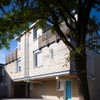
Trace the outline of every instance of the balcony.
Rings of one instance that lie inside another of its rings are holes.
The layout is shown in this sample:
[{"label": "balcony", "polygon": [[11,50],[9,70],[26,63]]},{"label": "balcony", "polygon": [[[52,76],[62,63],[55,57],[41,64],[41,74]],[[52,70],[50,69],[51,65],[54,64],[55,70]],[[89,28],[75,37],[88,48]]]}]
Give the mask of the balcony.
[{"label": "balcony", "polygon": [[[18,54],[18,50],[17,49],[15,50],[8,55],[6,57],[6,65],[5,70],[8,75],[13,81],[17,78],[20,78],[24,76],[24,72],[22,71],[17,71],[18,69],[17,70],[18,65],[17,64],[19,59]],[[21,62],[21,64],[22,64],[22,63]],[[20,65],[19,64],[19,66],[20,66]]]},{"label": "balcony", "polygon": [[6,64],[10,63],[17,59],[17,49],[11,53],[10,54],[6,56]]},{"label": "balcony", "polygon": [[[59,39],[61,38],[56,34],[58,33],[54,33],[50,30],[49,30],[44,33],[43,34],[43,35],[39,37],[38,42],[38,44],[39,48],[40,48],[47,45],[51,44],[53,42],[58,40]],[[66,27],[65,23],[62,23],[60,27],[62,31],[65,35],[69,35],[68,34],[70,30],[69,31],[68,27]]]},{"label": "balcony", "polygon": [[55,34],[52,34],[51,30],[46,31],[48,32],[43,33],[43,35],[39,37],[38,41],[38,45],[40,49],[42,47],[50,44],[60,38]]}]

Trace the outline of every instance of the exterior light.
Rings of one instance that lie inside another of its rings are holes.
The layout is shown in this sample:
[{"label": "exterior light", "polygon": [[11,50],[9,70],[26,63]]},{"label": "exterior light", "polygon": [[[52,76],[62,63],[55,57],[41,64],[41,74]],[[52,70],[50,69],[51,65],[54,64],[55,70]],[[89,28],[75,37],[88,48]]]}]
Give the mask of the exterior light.
[{"label": "exterior light", "polygon": [[59,78],[59,76],[56,76],[56,80],[60,79]]}]

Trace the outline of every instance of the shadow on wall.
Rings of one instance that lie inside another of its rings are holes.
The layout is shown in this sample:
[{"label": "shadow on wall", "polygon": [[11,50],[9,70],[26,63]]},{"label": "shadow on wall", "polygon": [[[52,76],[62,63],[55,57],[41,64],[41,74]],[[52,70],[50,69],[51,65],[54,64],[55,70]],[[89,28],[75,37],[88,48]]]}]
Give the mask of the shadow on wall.
[{"label": "shadow on wall", "polygon": [[4,66],[5,68],[4,64],[0,64],[0,99],[3,98],[8,98],[9,97],[8,94],[8,81],[6,80],[9,80],[7,79],[12,80],[9,78],[8,77],[7,71],[6,73]]},{"label": "shadow on wall", "polygon": [[[2,90],[5,92],[6,96],[1,97],[3,98],[9,98],[10,97],[11,99],[12,95],[12,84],[13,82],[6,70],[5,71],[5,79],[4,79],[6,84],[6,88]],[[1,90],[0,89],[0,91],[1,91]]]},{"label": "shadow on wall", "polygon": [[[7,86],[5,90],[2,91],[6,92],[7,96],[5,97],[5,96],[1,98],[24,98],[26,97],[26,83],[24,82],[14,82],[11,78],[7,71],[5,69],[6,79],[5,77],[7,85]],[[0,89],[0,91],[1,91],[1,90]]]}]

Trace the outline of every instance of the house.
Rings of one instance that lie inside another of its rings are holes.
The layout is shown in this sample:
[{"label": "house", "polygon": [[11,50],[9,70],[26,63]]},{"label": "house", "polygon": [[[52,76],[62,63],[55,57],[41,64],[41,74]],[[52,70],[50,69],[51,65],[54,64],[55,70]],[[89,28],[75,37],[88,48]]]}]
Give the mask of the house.
[{"label": "house", "polygon": [[[9,93],[9,97],[25,97],[40,98],[46,100],[82,100],[82,96],[80,90],[80,82],[78,78],[77,74],[75,70],[75,66],[74,61],[72,61],[68,60],[68,59],[70,55],[70,51],[66,45],[63,42],[56,34],[52,34],[52,32],[51,30],[47,30],[45,31],[41,29],[37,29],[36,27],[36,23],[34,23],[30,28],[30,30],[26,31],[25,31],[17,38],[18,40],[18,45],[17,49],[6,57],[6,72],[7,72],[9,76],[8,80],[9,88],[8,87]],[[64,24],[62,24],[62,27],[63,31],[68,31],[68,29],[64,27]],[[89,65],[91,66],[92,65],[88,62]]]}]

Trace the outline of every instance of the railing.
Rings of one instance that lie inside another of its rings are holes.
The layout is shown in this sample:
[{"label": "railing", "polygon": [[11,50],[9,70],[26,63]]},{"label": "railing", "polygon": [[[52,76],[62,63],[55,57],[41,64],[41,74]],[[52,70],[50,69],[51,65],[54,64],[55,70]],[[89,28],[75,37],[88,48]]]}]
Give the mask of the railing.
[{"label": "railing", "polygon": [[[46,31],[45,34],[44,32],[42,36],[40,36],[38,40],[40,41],[38,41],[39,45],[39,49],[40,48],[45,45],[47,45],[52,42],[57,40],[61,38],[56,34],[58,33],[54,33],[50,30]],[[60,27],[65,36],[68,35],[70,30],[69,31],[68,27],[66,27],[65,23],[62,23]]]},{"label": "railing", "polygon": [[17,49],[11,53],[10,54],[6,56],[6,64],[11,62],[17,59]]},{"label": "railing", "polygon": [[43,34],[43,35],[39,37],[38,41],[39,47],[40,48],[45,45],[47,45],[53,42],[54,41],[55,41],[60,38],[58,36],[57,34],[52,34],[51,30],[48,31],[44,33]]}]

